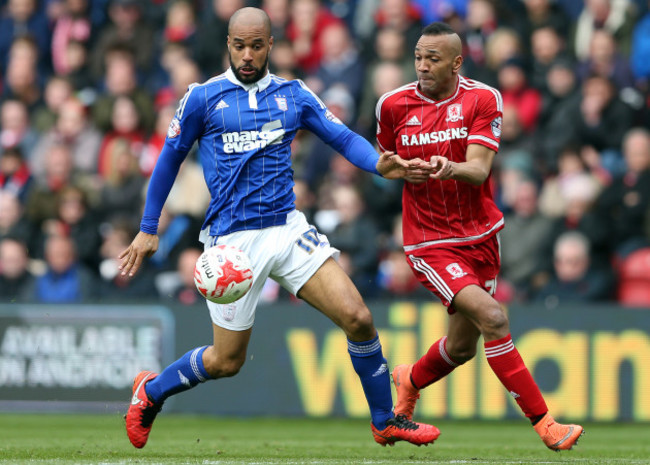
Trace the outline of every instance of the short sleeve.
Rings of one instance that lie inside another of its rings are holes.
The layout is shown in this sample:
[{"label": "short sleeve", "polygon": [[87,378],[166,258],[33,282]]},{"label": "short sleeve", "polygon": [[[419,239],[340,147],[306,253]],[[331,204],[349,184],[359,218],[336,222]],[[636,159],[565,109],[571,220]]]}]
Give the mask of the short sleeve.
[{"label": "short sleeve", "polygon": [[390,105],[387,101],[386,96],[383,96],[378,102],[376,106],[376,117],[377,121],[376,138],[378,145],[382,151],[389,151],[396,152],[396,140],[392,115]]},{"label": "short sleeve", "polygon": [[498,90],[491,88],[486,88],[479,91],[479,97],[476,108],[476,114],[472,124],[469,130],[468,141],[469,144],[478,144],[483,145],[493,150],[498,151],[501,137],[502,115],[503,103],[501,95]]}]

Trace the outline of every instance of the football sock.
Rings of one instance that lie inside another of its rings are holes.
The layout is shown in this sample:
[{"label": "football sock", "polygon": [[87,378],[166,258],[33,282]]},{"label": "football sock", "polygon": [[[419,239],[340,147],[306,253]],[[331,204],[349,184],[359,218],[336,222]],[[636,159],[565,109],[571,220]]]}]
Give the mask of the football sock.
[{"label": "football sock", "polygon": [[445,336],[437,341],[429,348],[428,352],[417,361],[412,368],[411,377],[411,381],[414,387],[421,389],[426,387],[447,375],[461,364],[453,360],[447,352],[446,347],[447,336]]},{"label": "football sock", "polygon": [[204,351],[208,346],[203,346],[189,351],[179,359],[168,366],[155,378],[145,384],[145,391],[154,403],[161,403],[170,396],[190,389],[197,385],[210,379],[210,377],[204,367],[202,359],[202,355]]},{"label": "football sock", "polygon": [[383,356],[378,334],[373,340],[362,342],[356,342],[348,340],[348,349],[354,369],[359,376],[370,410],[373,425],[380,431],[386,428],[386,421],[394,416],[392,412],[392,399],[389,374],[386,360]]},{"label": "football sock", "polygon": [[490,341],[485,343],[485,355],[490,366],[501,382],[514,398],[525,415],[532,421],[545,414],[548,410],[546,404],[538,387],[524,363],[509,334],[507,336],[497,340]]}]

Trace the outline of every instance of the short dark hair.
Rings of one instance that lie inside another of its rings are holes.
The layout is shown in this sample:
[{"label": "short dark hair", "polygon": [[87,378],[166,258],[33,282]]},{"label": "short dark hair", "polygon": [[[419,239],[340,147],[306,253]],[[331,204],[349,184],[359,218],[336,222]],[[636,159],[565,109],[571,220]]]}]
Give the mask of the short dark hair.
[{"label": "short dark hair", "polygon": [[455,34],[456,32],[453,28],[446,23],[442,22],[433,22],[423,28],[421,35],[429,35],[434,36]]}]

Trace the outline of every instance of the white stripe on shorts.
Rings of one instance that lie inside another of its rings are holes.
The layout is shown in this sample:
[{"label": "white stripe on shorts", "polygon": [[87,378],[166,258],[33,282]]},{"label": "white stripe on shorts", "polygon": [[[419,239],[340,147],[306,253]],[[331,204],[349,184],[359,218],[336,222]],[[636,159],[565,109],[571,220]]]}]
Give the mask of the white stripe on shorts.
[{"label": "white stripe on shorts", "polygon": [[409,257],[413,263],[415,268],[426,276],[428,281],[441,293],[446,300],[450,302],[453,300],[454,294],[441,277],[437,274],[435,270],[428,265],[424,260],[413,255],[409,255]]}]

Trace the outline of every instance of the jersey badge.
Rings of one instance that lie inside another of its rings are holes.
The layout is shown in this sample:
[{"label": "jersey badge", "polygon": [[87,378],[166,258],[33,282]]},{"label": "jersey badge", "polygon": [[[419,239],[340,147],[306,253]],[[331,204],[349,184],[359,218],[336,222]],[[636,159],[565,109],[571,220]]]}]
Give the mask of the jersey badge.
[{"label": "jersey badge", "polygon": [[498,115],[491,123],[491,129],[494,136],[494,137],[498,138],[501,136],[502,128],[502,117]]},{"label": "jersey badge", "polygon": [[415,114],[406,122],[406,125],[413,126],[422,124]]},{"label": "jersey badge", "polygon": [[455,279],[460,278],[468,274],[462,269],[458,263],[450,263],[446,268],[446,269],[452,277],[452,279]]},{"label": "jersey badge", "polygon": [[216,104],[215,110],[219,110],[224,109],[229,107],[229,106],[224,100],[220,100],[217,105]]},{"label": "jersey badge", "polygon": [[167,137],[171,139],[175,138],[180,135],[181,131],[180,120],[176,117],[174,117],[171,121],[168,128],[167,133]]},{"label": "jersey badge", "polygon": [[341,120],[337,117],[328,109],[327,108],[325,115],[326,119],[333,123],[338,124],[343,124]]},{"label": "jersey badge", "polygon": [[447,111],[447,117],[446,121],[449,122],[456,122],[465,118],[463,117],[462,112],[462,104],[453,104],[448,106]]},{"label": "jersey badge", "polygon": [[284,97],[275,97],[276,102],[279,110],[286,111],[288,110],[287,99]]}]

